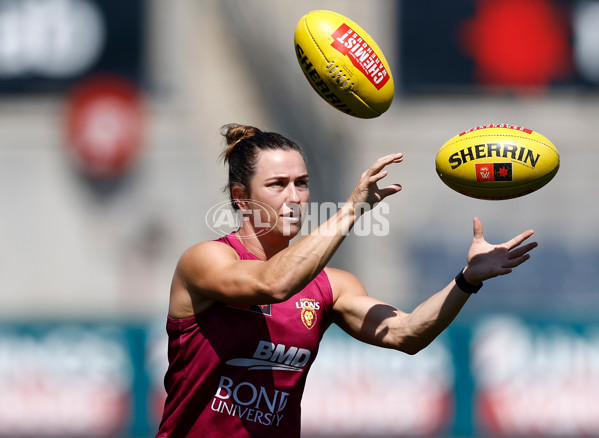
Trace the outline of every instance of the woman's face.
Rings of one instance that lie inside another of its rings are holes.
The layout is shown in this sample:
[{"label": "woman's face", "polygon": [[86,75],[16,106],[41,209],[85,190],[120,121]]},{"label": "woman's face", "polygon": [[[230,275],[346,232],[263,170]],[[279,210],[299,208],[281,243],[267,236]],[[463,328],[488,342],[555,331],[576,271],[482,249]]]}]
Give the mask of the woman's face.
[{"label": "woman's face", "polygon": [[308,174],[304,160],[301,154],[297,151],[267,150],[259,153],[254,176],[250,183],[250,194],[253,207],[258,207],[259,215],[255,213],[247,220],[252,220],[256,234],[260,235],[258,228],[268,227],[269,232],[276,232],[286,236],[296,236],[300,231],[306,207],[309,199]]}]

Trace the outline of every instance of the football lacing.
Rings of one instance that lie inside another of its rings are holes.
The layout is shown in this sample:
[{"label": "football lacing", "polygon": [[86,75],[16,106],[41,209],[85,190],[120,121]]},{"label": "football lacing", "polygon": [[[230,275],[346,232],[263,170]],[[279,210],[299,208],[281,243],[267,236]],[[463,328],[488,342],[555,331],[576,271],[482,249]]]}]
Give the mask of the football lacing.
[{"label": "football lacing", "polygon": [[340,87],[346,91],[351,91],[355,85],[352,83],[350,83],[350,78],[346,74],[342,74],[342,70],[337,73],[339,67],[333,62],[329,62],[327,68],[332,79],[334,79],[340,86]]}]

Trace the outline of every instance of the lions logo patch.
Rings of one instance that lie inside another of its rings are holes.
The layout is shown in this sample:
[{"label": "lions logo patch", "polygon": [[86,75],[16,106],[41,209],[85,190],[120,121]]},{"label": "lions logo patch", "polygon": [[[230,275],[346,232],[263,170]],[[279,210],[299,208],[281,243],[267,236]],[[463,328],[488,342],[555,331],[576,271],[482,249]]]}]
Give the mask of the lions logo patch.
[{"label": "lions logo patch", "polygon": [[305,326],[309,329],[313,327],[316,322],[317,316],[315,309],[312,306],[308,305],[307,306],[302,308],[301,315],[301,319]]},{"label": "lions logo patch", "polygon": [[320,302],[316,301],[315,299],[309,298],[301,298],[295,303],[297,309],[301,309],[300,317],[303,323],[308,329],[312,329],[316,323],[317,317],[317,312],[321,306]]}]

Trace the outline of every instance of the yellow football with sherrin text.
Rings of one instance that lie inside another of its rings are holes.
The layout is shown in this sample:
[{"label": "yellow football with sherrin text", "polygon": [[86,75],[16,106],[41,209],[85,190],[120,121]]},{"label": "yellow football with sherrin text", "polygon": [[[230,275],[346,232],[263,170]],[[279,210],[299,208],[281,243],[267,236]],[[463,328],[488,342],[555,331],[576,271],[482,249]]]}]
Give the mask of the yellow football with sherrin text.
[{"label": "yellow football with sherrin text", "polygon": [[436,170],[440,178],[447,186],[460,193],[474,198],[496,200],[516,198],[535,191],[546,185],[556,174],[560,165],[560,156],[555,146],[544,136],[534,131],[520,126],[507,124],[491,124],[473,128],[457,135],[447,141],[439,150],[436,157]]},{"label": "yellow football with sherrin text", "polygon": [[394,95],[394,84],[389,65],[377,43],[358,24],[346,17],[335,12],[323,10],[316,10],[308,13],[301,18],[296,28],[294,37],[296,56],[306,78],[317,93],[327,102],[338,110],[355,117],[367,119],[378,117],[390,108]]}]

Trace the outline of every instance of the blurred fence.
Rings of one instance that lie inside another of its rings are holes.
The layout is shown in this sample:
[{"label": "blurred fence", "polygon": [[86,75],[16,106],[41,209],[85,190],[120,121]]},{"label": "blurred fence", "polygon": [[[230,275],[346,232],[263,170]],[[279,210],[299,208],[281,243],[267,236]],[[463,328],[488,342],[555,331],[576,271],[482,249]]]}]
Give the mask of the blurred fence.
[{"label": "blurred fence", "polygon": [[[359,343],[333,327],[327,334],[309,376],[303,404],[303,436],[592,436],[599,434],[599,322],[528,320],[511,314],[491,314],[472,320],[459,320],[428,348],[412,356]],[[134,324],[113,322],[62,322],[4,324],[0,325],[0,437],[94,437],[117,436],[153,437],[156,432],[164,398],[162,382],[165,369],[166,337],[161,323]]]}]

